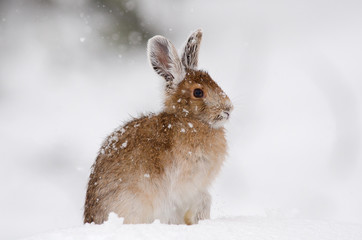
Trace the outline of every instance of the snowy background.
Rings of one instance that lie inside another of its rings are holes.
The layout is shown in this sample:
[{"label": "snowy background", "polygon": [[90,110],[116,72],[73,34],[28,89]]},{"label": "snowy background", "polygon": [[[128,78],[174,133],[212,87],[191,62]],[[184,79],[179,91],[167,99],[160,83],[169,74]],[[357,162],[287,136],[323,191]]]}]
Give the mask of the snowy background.
[{"label": "snowy background", "polygon": [[[207,70],[234,102],[235,109],[228,124],[229,156],[220,175],[211,189],[213,197],[212,218],[216,219],[191,228],[205,233],[221,225],[221,231],[232,231],[235,216],[247,237],[253,231],[257,234],[275,226],[266,219],[309,219],[298,222],[289,221],[289,226],[304,225],[312,232],[302,235],[318,237],[306,221],[318,221],[314,228],[325,229],[320,221],[348,224],[352,228],[330,225],[328,232],[332,228],[350,234],[362,225],[362,13],[362,1],[337,1],[315,0],[305,1],[261,0],[229,1],[223,4],[219,1],[199,1],[139,0],[135,1],[89,0],[2,0],[0,6],[0,239],[14,239],[54,230],[81,226],[87,179],[101,142],[115,128],[124,121],[143,112],[159,111],[162,103],[162,82],[148,65],[146,54],[146,40],[153,35],[160,34],[168,37],[179,49],[193,29],[203,28],[204,36],[200,52],[200,68]],[[154,231],[170,230],[185,235],[184,227],[155,225]],[[276,228],[284,228],[283,222],[278,222]]]}]

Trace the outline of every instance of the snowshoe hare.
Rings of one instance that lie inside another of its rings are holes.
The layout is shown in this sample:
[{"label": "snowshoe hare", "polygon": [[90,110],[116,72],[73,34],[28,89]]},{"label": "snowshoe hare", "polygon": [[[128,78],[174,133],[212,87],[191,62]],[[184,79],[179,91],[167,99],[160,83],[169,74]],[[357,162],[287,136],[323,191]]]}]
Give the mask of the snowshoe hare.
[{"label": "snowshoe hare", "polygon": [[180,59],[174,46],[169,40],[161,36],[155,36],[148,41],[148,57],[154,70],[166,80],[163,112],[156,114],[152,114],[135,119],[118,128],[106,139],[92,168],[87,190],[84,213],[84,222],[100,224],[107,220],[110,212],[114,212],[124,219],[124,223],[152,223],[155,219],[159,219],[161,223],[176,224],[194,224],[203,219],[208,219],[210,215],[211,198],[208,192],[208,188],[220,170],[226,155],[226,147],[225,131],[223,125],[228,120],[233,107],[228,97],[206,72],[197,69],[198,61],[198,55],[202,34],[202,30],[197,30],[189,37]]}]

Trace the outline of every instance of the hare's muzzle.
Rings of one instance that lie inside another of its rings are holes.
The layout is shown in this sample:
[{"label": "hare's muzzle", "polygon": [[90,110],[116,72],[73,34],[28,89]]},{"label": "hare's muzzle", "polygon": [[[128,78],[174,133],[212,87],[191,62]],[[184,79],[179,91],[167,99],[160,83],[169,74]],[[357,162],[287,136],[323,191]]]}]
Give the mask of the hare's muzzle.
[{"label": "hare's muzzle", "polygon": [[228,119],[229,119],[230,113],[228,111],[224,111],[223,113],[225,118]]}]

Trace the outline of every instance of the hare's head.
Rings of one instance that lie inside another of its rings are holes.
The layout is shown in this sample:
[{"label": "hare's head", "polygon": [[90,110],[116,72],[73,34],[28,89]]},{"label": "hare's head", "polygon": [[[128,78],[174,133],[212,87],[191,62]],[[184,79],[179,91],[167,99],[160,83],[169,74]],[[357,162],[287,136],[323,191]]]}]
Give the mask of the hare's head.
[{"label": "hare's head", "polygon": [[222,90],[212,79],[207,72],[203,71],[197,69],[199,48],[202,37],[202,30],[196,30],[188,39],[180,59],[174,46],[169,40],[161,36],[155,36],[148,41],[148,56],[151,64],[155,71],[166,80],[166,95],[164,111],[178,115],[192,117],[200,120],[215,128],[221,127],[228,119],[233,107],[229,98]]}]

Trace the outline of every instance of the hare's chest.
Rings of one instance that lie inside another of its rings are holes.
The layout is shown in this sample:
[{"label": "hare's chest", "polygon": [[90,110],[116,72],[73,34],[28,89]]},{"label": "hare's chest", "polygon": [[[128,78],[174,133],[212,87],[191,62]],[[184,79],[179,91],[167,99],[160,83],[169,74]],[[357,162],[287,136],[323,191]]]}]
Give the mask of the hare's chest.
[{"label": "hare's chest", "polygon": [[182,195],[186,196],[195,192],[203,191],[209,186],[216,176],[220,169],[224,160],[224,154],[218,154],[216,155],[211,152],[206,152],[199,148],[187,150],[179,154],[174,156],[173,163],[169,170],[168,179],[170,181],[171,187],[173,192],[182,192]]},{"label": "hare's chest", "polygon": [[193,204],[199,200],[200,196],[203,192],[207,192],[208,188],[220,170],[225,157],[225,150],[222,143],[217,146],[212,144],[203,145],[199,145],[189,141],[189,144],[183,144],[182,147],[175,147],[170,155],[166,156],[169,158],[171,164],[166,167],[162,180],[164,188],[160,188],[159,201],[162,210],[156,214],[161,219],[174,219],[170,222],[183,222],[183,218],[186,212]]},{"label": "hare's chest", "polygon": [[226,156],[226,142],[223,134],[211,134],[205,139],[189,138],[187,142],[183,142],[180,146],[175,146],[172,158],[172,166],[171,168],[174,173],[174,181],[177,181],[181,185],[189,185],[196,186],[199,188],[207,188],[218,173]]}]

